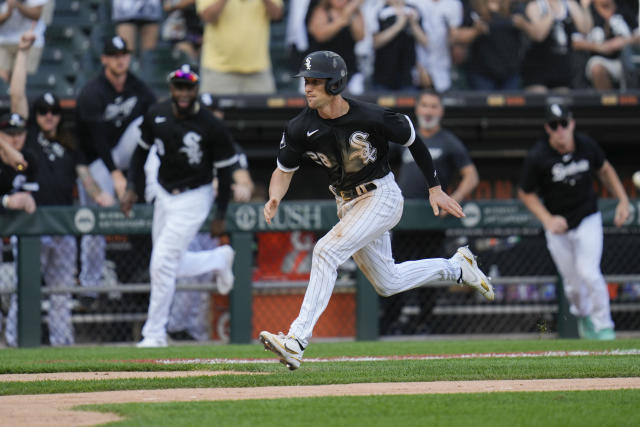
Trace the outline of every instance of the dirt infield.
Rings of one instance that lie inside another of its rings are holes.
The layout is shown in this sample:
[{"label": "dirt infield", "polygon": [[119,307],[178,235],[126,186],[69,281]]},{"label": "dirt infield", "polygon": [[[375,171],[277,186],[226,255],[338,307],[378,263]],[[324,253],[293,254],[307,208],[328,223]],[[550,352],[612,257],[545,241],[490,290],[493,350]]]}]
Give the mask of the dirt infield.
[{"label": "dirt infield", "polygon": [[[171,402],[289,398],[294,397],[428,394],[494,392],[603,390],[622,389],[640,389],[640,377],[628,378],[560,379],[540,380],[532,380],[425,382],[407,383],[377,383],[309,386],[283,386],[248,388],[216,388],[141,390],[64,394],[0,396],[0,420],[2,425],[59,426],[88,426],[120,420],[117,415],[92,412],[70,411],[73,406],[89,404],[124,403],[133,402]],[[63,374],[74,376],[67,379],[78,379],[76,374]],[[157,376],[158,372],[149,373],[150,377]],[[130,374],[141,374],[136,372]]]}]

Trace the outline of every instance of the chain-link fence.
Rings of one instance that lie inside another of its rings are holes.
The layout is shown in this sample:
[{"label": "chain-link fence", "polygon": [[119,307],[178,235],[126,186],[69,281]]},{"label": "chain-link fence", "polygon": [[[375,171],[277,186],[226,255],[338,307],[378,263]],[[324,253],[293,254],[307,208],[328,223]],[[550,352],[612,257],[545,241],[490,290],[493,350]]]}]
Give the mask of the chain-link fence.
[{"label": "chain-link fence", "polygon": [[[450,228],[440,231],[415,229],[405,224],[423,224],[424,218],[419,216],[421,223],[406,217],[391,235],[396,262],[429,257],[450,257],[460,245],[468,244],[478,256],[481,268],[492,278],[496,288],[495,302],[489,302],[467,288],[444,283],[417,289],[387,298],[378,298],[379,304],[358,305],[357,284],[360,276],[352,259],[340,266],[333,296],[314,331],[314,337],[355,337],[363,324],[358,324],[358,310],[373,314],[366,319],[377,319],[379,335],[538,333],[559,331],[558,277],[540,230],[523,222],[520,228]],[[277,220],[283,230],[263,232],[260,224],[252,222],[262,205],[234,207],[230,227],[248,232],[247,256],[237,256],[234,269],[238,279],[231,298],[218,294],[213,274],[179,279],[167,329],[174,340],[234,340],[232,319],[248,319],[246,339],[255,339],[261,330],[286,331],[298,313],[308,281],[314,244],[332,223],[323,212],[335,212],[335,206],[313,202],[289,207],[296,224],[283,217]],[[146,318],[149,298],[149,261],[151,250],[150,235],[139,232],[135,234],[121,234],[39,237],[42,298],[40,303],[43,344],[136,342],[140,338],[140,330]],[[640,221],[635,217],[633,223],[622,229],[606,227],[602,268],[608,283],[612,314],[618,331],[640,331]],[[5,343],[16,345],[16,238],[4,237],[0,267],[1,326]],[[217,245],[206,235],[200,235],[189,250],[203,250]],[[492,224],[495,219],[488,214],[493,205],[488,203],[482,212],[481,224]],[[511,208],[520,219],[518,204],[500,203],[496,212]],[[102,217],[98,212],[95,223],[99,230],[108,230],[111,225],[100,223]],[[79,211],[70,210],[67,216],[78,223]],[[35,260],[27,268],[37,268]],[[60,225],[61,229],[73,229],[67,225]],[[310,221],[299,220],[304,214]],[[119,216],[116,221],[130,221]]]},{"label": "chain-link fence", "polygon": [[[42,343],[54,345],[68,345],[76,343],[98,343],[130,342],[139,340],[142,326],[146,319],[149,300],[149,265],[151,249],[150,235],[129,235],[41,237],[40,242],[40,263],[42,283]],[[228,298],[217,293],[214,272],[204,275],[179,278],[167,325],[170,337],[175,340],[228,340],[229,328]],[[4,341],[9,346],[17,346],[17,330],[16,265],[17,249],[16,238],[4,238],[0,274],[0,324]],[[211,249],[218,245],[217,239],[212,239],[206,234],[199,234],[189,248],[193,251]]]}]

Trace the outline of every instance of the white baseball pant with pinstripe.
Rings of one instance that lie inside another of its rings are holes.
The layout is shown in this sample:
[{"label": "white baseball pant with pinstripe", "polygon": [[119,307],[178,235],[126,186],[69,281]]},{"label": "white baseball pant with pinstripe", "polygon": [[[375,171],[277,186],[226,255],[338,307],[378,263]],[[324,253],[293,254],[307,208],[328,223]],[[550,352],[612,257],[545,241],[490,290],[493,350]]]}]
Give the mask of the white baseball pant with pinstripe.
[{"label": "white baseball pant with pinstripe", "polygon": [[595,332],[607,328],[613,328],[614,324],[611,317],[608,289],[600,268],[603,246],[603,234],[601,213],[597,212],[586,217],[582,220],[578,227],[562,234],[556,234],[545,231],[547,245],[553,260],[563,280],[564,291],[570,305],[570,310],[573,315],[580,317],[590,316]]},{"label": "white baseball pant with pinstripe", "polygon": [[339,222],[314,246],[310,279],[299,315],[291,325],[289,335],[295,336],[303,346],[306,346],[316,323],[328,304],[337,278],[337,268],[351,256],[380,296],[389,296],[436,281],[456,281],[460,274],[460,267],[447,259],[437,258],[412,261],[395,264],[392,254],[390,235],[389,231],[399,222],[403,209],[403,197],[392,173],[373,181],[377,185],[376,189],[347,202],[336,196]]}]

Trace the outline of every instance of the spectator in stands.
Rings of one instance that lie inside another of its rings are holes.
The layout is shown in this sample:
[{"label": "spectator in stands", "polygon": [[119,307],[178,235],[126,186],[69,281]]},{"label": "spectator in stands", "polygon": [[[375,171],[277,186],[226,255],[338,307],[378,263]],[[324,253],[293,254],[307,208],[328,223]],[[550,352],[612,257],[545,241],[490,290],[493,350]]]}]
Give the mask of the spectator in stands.
[{"label": "spectator in stands", "polygon": [[269,51],[270,33],[270,21],[281,19],[283,12],[283,0],[257,0],[253,1],[233,0],[197,0],[196,4],[198,13],[205,24],[201,60],[202,82],[200,88],[203,92],[210,92],[218,94],[265,94],[274,93],[276,89],[272,71]]},{"label": "spectator in stands", "polygon": [[[309,44],[307,28],[307,15],[309,15],[309,7],[311,3],[317,3],[317,0],[297,0],[289,3],[287,18],[285,38],[285,44],[288,51],[289,62],[288,66],[292,76],[297,72],[299,65],[304,55],[308,50]],[[301,85],[300,92],[305,91]]]},{"label": "spectator in stands", "polygon": [[387,0],[377,13],[376,27],[373,31],[373,44],[375,51],[375,60],[373,78],[374,88],[384,90],[414,91],[416,87],[413,81],[414,70],[416,65],[416,43],[424,47],[428,45],[427,37],[422,28],[422,22],[420,13],[416,7],[401,0]]},{"label": "spectator in stands", "polygon": [[0,165],[0,196],[2,200],[2,210],[22,210],[28,213],[35,213],[36,205],[31,193],[35,188],[31,184],[35,182],[35,162],[30,154],[22,151],[24,147],[26,138],[26,123],[23,117],[16,113],[4,113],[0,118],[0,153],[2,153],[2,161]]},{"label": "spectator in stands", "polygon": [[145,52],[152,51],[157,45],[159,29],[159,25],[162,18],[162,5],[161,0],[113,0],[112,7],[112,20],[115,24],[116,32],[135,53],[138,52],[140,58],[144,57]]},{"label": "spectator in stands", "polygon": [[450,42],[451,30],[460,26],[462,22],[462,3],[458,0],[424,0],[417,3],[423,20],[422,25],[428,40],[428,46],[417,45],[418,74],[417,79],[421,88],[432,88],[440,94],[451,87],[451,62]]},{"label": "spectator in stands", "polygon": [[[28,32],[22,35],[12,74],[10,89],[12,111],[29,118],[25,145],[33,157],[35,168],[35,181],[38,189],[33,193],[37,206],[60,205],[73,205],[76,177],[79,177],[85,187],[99,205],[106,206],[114,205],[114,200],[112,196],[101,191],[82,162],[77,151],[71,148],[71,136],[62,130],[62,109],[56,96],[50,93],[44,93],[35,100],[29,112],[26,94],[26,76],[28,49],[36,38],[34,32]],[[45,285],[51,289],[74,286],[75,282],[77,253],[75,236],[42,236],[40,240],[40,266]],[[49,341],[52,346],[69,345],[74,344],[74,335],[71,320],[71,298],[69,293],[56,293],[50,295],[48,317]],[[17,346],[17,298],[13,294],[9,314],[6,333],[7,344]]]},{"label": "spectator in stands", "polygon": [[614,324],[611,317],[607,285],[600,269],[603,246],[602,216],[598,209],[593,180],[596,176],[619,201],[615,210],[614,223],[616,227],[623,226],[630,213],[629,200],[615,170],[598,144],[586,135],[574,134],[575,122],[569,109],[559,104],[551,104],[546,111],[545,136],[534,145],[525,160],[518,191],[518,196],[529,210],[538,218],[544,229],[548,249],[561,277],[571,313],[578,317],[579,334],[582,338],[608,340],[615,339]]},{"label": "spectator in stands", "polygon": [[320,0],[310,11],[308,26],[309,46],[309,51],[319,51],[326,50],[335,52],[343,58],[347,66],[349,82],[363,80],[359,71],[355,49],[356,43],[365,37],[365,24],[360,8],[365,0]]},{"label": "spectator in stands", "polygon": [[[444,113],[444,109],[440,95],[432,91],[425,91],[416,98],[415,111],[419,133],[430,153],[443,190],[459,203],[469,196],[479,183],[479,175],[465,145],[449,130],[440,126]],[[409,232],[393,231],[393,245],[394,257],[399,261],[441,256],[445,251],[444,246],[446,237],[444,232],[434,231],[419,232],[413,231]],[[392,326],[391,334],[399,326],[396,322],[399,316],[399,311],[403,305],[416,305],[423,314],[415,326],[417,330],[411,332],[427,332],[426,328],[431,322],[431,311],[436,301],[437,292],[432,288],[424,288],[410,291],[390,298],[385,304],[389,311],[385,315]],[[397,180],[403,195],[407,200],[419,200],[427,202],[427,191],[419,178],[423,175],[406,147],[398,146],[393,148],[401,158],[401,164]],[[428,246],[423,245],[415,246],[416,238],[429,243]],[[446,213],[441,211],[440,216],[445,217]],[[453,188],[454,183],[458,184]]]},{"label": "spectator in stands", "polygon": [[[127,169],[139,136],[139,126],[145,113],[151,104],[155,102],[155,96],[145,83],[129,71],[130,59],[130,52],[125,41],[119,35],[106,40],[101,58],[103,68],[98,76],[88,82],[81,90],[77,99],[76,116],[77,145],[88,163],[91,174],[96,180],[101,189],[119,198],[124,194],[127,181],[123,172]],[[91,236],[87,235],[82,237],[81,250],[81,266],[80,281],[82,286],[94,287],[101,285],[105,261],[105,236]],[[81,203],[87,205],[94,204],[80,185],[79,194]],[[88,294],[86,298],[90,299],[96,295]]]},{"label": "spectator in stands", "polygon": [[163,24],[162,31],[162,38],[175,44],[174,49],[184,53],[188,56],[193,64],[197,64],[199,61],[202,43],[203,27],[202,22],[196,11],[196,0],[165,0],[163,6],[164,10],[168,15]]},{"label": "spectator in stands", "polygon": [[0,78],[7,82],[9,82],[20,40],[22,34],[30,30],[34,31],[36,38],[34,45],[29,51],[27,67],[28,72],[34,74],[38,68],[44,44],[44,36],[46,25],[42,17],[43,8],[50,0],[6,0],[0,7]]},{"label": "spectator in stands", "polygon": [[478,90],[516,90],[521,89],[520,72],[525,40],[522,33],[533,35],[533,26],[524,16],[524,9],[522,5],[508,0],[472,0],[465,8],[463,23],[461,27],[453,30],[453,42],[468,45],[468,54],[466,62],[467,80],[471,89]]},{"label": "spectator in stands", "polygon": [[592,28],[592,20],[590,12],[574,0],[541,0],[528,3],[525,10],[528,19],[533,27],[528,33],[532,42],[525,54],[522,66],[522,77],[525,90],[541,93],[551,89],[566,91],[570,88],[572,77],[572,37],[575,32],[585,34]]},{"label": "spectator in stands", "polygon": [[637,18],[623,7],[617,7],[615,0],[586,0],[587,3],[591,3],[590,8],[594,23],[593,27],[586,37],[574,37],[573,42],[573,48],[577,51],[586,51],[591,55],[586,65],[585,74],[596,90],[608,90],[613,88],[614,84],[619,86],[624,80],[624,72],[622,62],[620,58],[621,51],[628,45],[633,42],[632,30],[637,27]]}]

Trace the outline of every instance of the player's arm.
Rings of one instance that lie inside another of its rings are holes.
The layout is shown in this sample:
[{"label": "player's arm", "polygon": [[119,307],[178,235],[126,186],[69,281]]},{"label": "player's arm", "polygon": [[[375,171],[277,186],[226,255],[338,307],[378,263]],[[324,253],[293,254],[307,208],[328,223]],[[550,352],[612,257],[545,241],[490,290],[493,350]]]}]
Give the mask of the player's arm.
[{"label": "player's arm", "polygon": [[270,225],[272,219],[276,214],[281,200],[286,194],[288,190],[295,171],[285,171],[277,167],[272,174],[269,186],[269,199],[265,205],[263,211],[266,222]]},{"label": "player's arm", "polygon": [[615,212],[614,223],[617,228],[623,225],[627,219],[630,213],[629,199],[619,178],[617,173],[611,164],[606,159],[602,166],[598,171],[598,176],[601,181],[614,196],[619,200]]},{"label": "player's arm", "polygon": [[517,193],[519,198],[525,206],[540,222],[545,230],[557,234],[566,232],[568,229],[568,224],[565,218],[559,215],[553,215],[544,205],[536,193],[536,189],[540,187],[539,178],[543,172],[539,171],[537,166],[541,163],[537,156],[531,152],[526,158],[523,166]]},{"label": "player's arm", "polygon": [[4,163],[19,171],[24,170],[28,165],[22,153],[14,148],[10,140],[7,139],[4,134],[0,134],[0,160]]},{"label": "player's arm", "polygon": [[[271,220],[275,217],[281,200],[286,194],[289,188],[294,173],[299,167],[302,157],[303,148],[300,146],[295,137],[298,133],[292,129],[293,125],[289,123],[286,129],[283,133],[279,148],[277,159],[277,166],[272,174],[269,186],[269,198],[264,207],[263,212],[267,224],[271,224]],[[294,135],[294,137],[289,136]]]},{"label": "player's arm", "polygon": [[16,55],[13,70],[11,75],[11,79],[9,91],[10,95],[11,111],[19,114],[26,119],[29,112],[28,107],[28,103],[26,95],[27,65],[27,58],[28,52],[35,40],[35,34],[30,30],[22,34],[18,44],[18,51]]},{"label": "player's arm", "polygon": [[558,234],[566,232],[568,229],[568,224],[565,218],[559,215],[552,215],[543,204],[535,192],[526,192],[520,188],[518,190],[518,197],[532,214],[540,221],[544,229],[552,233]]},{"label": "player's arm", "polygon": [[138,199],[137,194],[144,194],[144,189],[136,189],[136,183],[145,182],[139,178],[144,175],[144,165],[148,156],[151,145],[154,140],[151,125],[152,121],[151,114],[147,113],[144,117],[143,121],[140,125],[141,134],[137,145],[131,158],[126,185],[126,189],[120,200],[120,207],[122,212],[128,216],[133,205]]},{"label": "player's arm", "polygon": [[2,196],[1,200],[2,208],[10,210],[22,210],[30,214],[36,211],[36,205],[35,201],[32,196],[29,192],[17,192],[10,195],[7,194]]},{"label": "player's arm", "polygon": [[459,202],[463,200],[470,195],[472,191],[476,188],[479,182],[479,176],[476,168],[474,164],[470,164],[460,169],[461,180],[458,186],[455,190],[451,195],[453,199]]},{"label": "player's arm", "polygon": [[87,165],[81,164],[76,164],[76,173],[86,191],[99,206],[108,207],[114,205],[115,201],[112,195],[102,190],[97,183],[91,174]]},{"label": "player's arm", "polygon": [[408,148],[416,164],[420,169],[427,182],[429,197],[429,202],[433,210],[434,215],[438,216],[441,209],[458,218],[465,217],[461,207],[457,201],[447,195],[442,189],[430,154],[420,136],[416,134],[414,126],[408,116],[391,112],[390,110],[386,110],[384,114],[383,123],[383,131],[386,135],[388,140],[399,142]]}]

